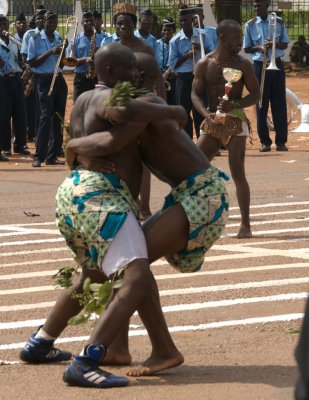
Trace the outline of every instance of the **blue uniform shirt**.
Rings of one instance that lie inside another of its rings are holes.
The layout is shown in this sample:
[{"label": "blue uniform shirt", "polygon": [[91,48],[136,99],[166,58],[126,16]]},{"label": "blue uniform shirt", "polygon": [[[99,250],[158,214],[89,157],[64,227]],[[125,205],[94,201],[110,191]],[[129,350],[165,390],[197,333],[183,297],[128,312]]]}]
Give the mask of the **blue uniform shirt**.
[{"label": "blue uniform shirt", "polygon": [[159,68],[164,70],[168,68],[169,48],[169,44],[165,43],[163,39],[159,39],[156,43],[156,49],[155,55],[156,61],[159,67]]},{"label": "blue uniform shirt", "polygon": [[[245,49],[247,48],[265,44],[266,40],[272,40],[273,36],[274,28],[273,24],[269,25],[269,21],[271,17],[269,13],[265,21],[258,16],[247,22],[245,26],[244,41],[243,46]],[[286,27],[281,18],[277,17],[276,32],[276,43],[289,43],[289,39]],[[251,56],[254,61],[263,61],[263,52],[256,52],[251,54]],[[284,50],[276,48],[275,58],[284,56]],[[272,50],[270,49],[267,55],[267,59],[270,60],[271,58]]]},{"label": "blue uniform shirt", "polygon": [[[28,53],[27,62],[40,56],[53,47],[61,45],[62,41],[59,35],[55,31],[51,43],[48,39],[45,33],[44,29],[38,33],[30,38],[28,48]],[[50,55],[43,63],[36,67],[32,68],[33,72],[39,74],[48,73],[53,74],[55,70],[56,66],[57,60],[59,56],[58,54],[54,55]],[[59,68],[58,72],[61,72],[61,69]]]},{"label": "blue uniform shirt", "polygon": [[120,42],[120,40],[119,36],[115,33],[111,36],[106,36],[102,41],[100,47],[104,47],[106,44],[116,42]]},{"label": "blue uniform shirt", "polygon": [[[177,62],[183,54],[187,53],[192,50],[192,42],[199,43],[199,29],[193,28],[192,38],[188,38],[185,34],[183,30],[179,32],[170,40],[168,65],[172,67],[176,72],[182,72],[180,73],[189,72],[193,72],[193,60],[194,59],[190,58],[183,62],[179,67],[175,68]],[[201,28],[201,33],[202,35],[204,48],[209,49],[211,45],[210,38],[206,36],[205,31]],[[195,51],[195,65],[201,57],[201,51]]]},{"label": "blue uniform shirt", "polygon": [[[91,39],[89,39],[83,31],[76,36],[75,46],[73,54],[74,57],[79,58],[87,57],[89,55],[91,44]],[[75,74],[76,73],[86,73],[88,69],[88,63],[83,63],[79,65],[74,69]],[[96,47],[99,48],[102,40],[102,36],[101,35],[96,33]],[[70,53],[72,45],[71,41],[66,51],[66,52],[67,57]]]},{"label": "blue uniform shirt", "polygon": [[31,29],[26,32],[25,33],[23,37],[22,43],[21,50],[20,50],[22,54],[28,56],[28,48],[30,37],[32,37],[34,34],[39,32],[39,29],[37,28],[33,29]]},{"label": "blue uniform shirt", "polygon": [[4,76],[6,73],[10,72],[10,63],[9,65],[10,59],[10,51],[8,47],[6,46],[5,42],[0,39],[0,59],[5,63],[3,67],[1,68],[0,69],[0,76]]},{"label": "blue uniform shirt", "polygon": [[11,72],[18,73],[22,72],[22,70],[20,66],[18,61],[19,55],[19,49],[17,45],[10,39],[9,42],[8,47],[10,51],[10,57],[9,61],[10,67]]},{"label": "blue uniform shirt", "polygon": [[155,49],[156,48],[156,44],[157,40],[152,34],[148,33],[147,37],[145,38],[140,34],[139,29],[138,29],[134,31],[134,35],[145,42],[148,45]]},{"label": "blue uniform shirt", "polygon": [[210,43],[210,47],[208,49],[211,51],[215,50],[217,47],[217,37],[216,28],[214,27],[208,26],[204,26],[203,29],[204,30],[206,35],[209,39]]}]

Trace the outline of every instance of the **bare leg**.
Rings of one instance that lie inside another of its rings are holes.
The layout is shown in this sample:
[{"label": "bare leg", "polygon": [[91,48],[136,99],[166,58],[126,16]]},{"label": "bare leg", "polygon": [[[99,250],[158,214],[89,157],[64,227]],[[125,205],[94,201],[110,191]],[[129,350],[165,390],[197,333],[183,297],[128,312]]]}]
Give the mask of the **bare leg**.
[{"label": "bare leg", "polygon": [[[127,375],[132,376],[150,375],[169,368],[175,367],[183,363],[184,359],[173,342],[163,315],[157,290],[153,290],[152,295],[138,310],[140,316],[149,334],[152,345],[152,352],[149,358],[140,366],[132,369],[128,371]],[[166,254],[176,252],[182,250],[187,244],[189,228],[187,217],[181,205],[178,204],[162,212],[156,214],[146,221],[142,228],[144,232],[148,249],[148,254],[150,263]]]},{"label": "bare leg", "polygon": [[94,328],[89,339],[88,343],[93,344],[103,344],[107,347],[110,345],[120,330],[123,326],[123,321],[128,321],[131,316],[134,312],[143,302],[148,300],[149,295],[153,289],[153,277],[149,267],[148,260],[143,259],[139,259],[131,262],[125,270],[124,275],[123,284],[120,289],[115,292],[112,297],[110,302],[101,315]]},{"label": "bare leg", "polygon": [[143,172],[141,185],[140,192],[139,201],[141,213],[141,220],[144,221],[152,215],[150,208],[150,202],[151,180],[151,174],[147,167],[143,164]]},{"label": "bare leg", "polygon": [[[182,355],[176,347],[171,337],[162,312],[158,292],[156,296],[153,289],[152,295],[138,310],[140,316],[148,332],[153,347],[151,355],[140,367],[133,368],[126,374],[133,376],[149,375],[181,364],[184,360]],[[185,213],[181,205],[178,204],[162,212],[158,212],[148,219],[143,225],[143,229],[145,236],[148,249],[148,255],[150,263],[169,253],[180,251],[187,245],[187,241],[189,229],[188,221]],[[120,359],[121,355],[118,349],[124,349],[127,342],[128,330],[124,327],[109,347],[105,363],[107,366],[109,357],[115,360]]]},{"label": "bare leg", "polygon": [[228,144],[229,162],[231,174],[235,183],[238,202],[240,210],[241,218],[241,223],[239,231],[237,237],[241,239],[242,238],[248,238],[252,237],[251,227],[250,226],[250,219],[249,215],[250,211],[250,190],[248,182],[245,175],[245,164],[244,166],[245,159],[246,137],[234,137],[230,139]]},{"label": "bare leg", "polygon": [[208,135],[201,135],[196,143],[197,147],[202,151],[210,162],[211,162],[213,158],[217,155],[220,149],[220,144],[218,140]]},{"label": "bare leg", "polygon": [[129,350],[129,343],[128,336],[129,326],[129,322],[123,325],[123,326],[109,347],[108,347],[106,355],[100,365],[106,365],[110,366],[114,365],[121,366],[126,366],[131,364],[132,360]]}]

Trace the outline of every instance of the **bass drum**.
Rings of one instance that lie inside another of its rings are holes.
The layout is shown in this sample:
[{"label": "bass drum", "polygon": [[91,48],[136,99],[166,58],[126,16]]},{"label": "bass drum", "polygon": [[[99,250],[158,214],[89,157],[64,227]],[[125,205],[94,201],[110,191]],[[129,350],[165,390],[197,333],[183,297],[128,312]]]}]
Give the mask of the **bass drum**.
[{"label": "bass drum", "polygon": [[[288,128],[289,131],[294,129],[298,127],[300,123],[301,119],[300,111],[299,106],[298,100],[299,100],[294,94],[294,93],[287,88],[286,91],[287,114],[287,118]],[[271,106],[269,108],[267,119],[267,125],[269,129],[269,130],[274,131],[274,127],[272,115]]]}]

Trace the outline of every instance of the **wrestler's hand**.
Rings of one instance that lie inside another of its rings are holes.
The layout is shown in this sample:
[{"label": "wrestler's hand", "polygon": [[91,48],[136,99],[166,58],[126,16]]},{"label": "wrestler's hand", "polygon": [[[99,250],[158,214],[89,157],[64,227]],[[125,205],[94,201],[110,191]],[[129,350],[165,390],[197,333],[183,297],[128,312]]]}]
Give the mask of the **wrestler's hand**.
[{"label": "wrestler's hand", "polygon": [[104,173],[111,173],[116,171],[116,167],[114,163],[102,157],[92,157],[90,158],[85,156],[79,155],[77,155],[76,162],[84,168],[95,172]]},{"label": "wrestler's hand", "polygon": [[72,170],[74,169],[77,156],[77,153],[76,153],[72,150],[70,146],[70,142],[69,142],[66,149],[66,160],[68,167],[69,165],[70,170]]},{"label": "wrestler's hand", "polygon": [[230,112],[233,108],[233,105],[231,101],[230,100],[226,100],[220,97],[217,99],[219,100],[219,104],[217,108],[221,113],[226,113]]}]

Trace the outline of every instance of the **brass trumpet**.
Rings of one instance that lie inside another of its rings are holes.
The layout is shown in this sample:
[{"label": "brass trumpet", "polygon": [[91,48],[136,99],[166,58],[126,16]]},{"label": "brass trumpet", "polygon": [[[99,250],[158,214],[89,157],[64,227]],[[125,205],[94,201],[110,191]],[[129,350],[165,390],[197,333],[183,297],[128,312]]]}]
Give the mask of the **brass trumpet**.
[{"label": "brass trumpet", "polygon": [[71,25],[69,29],[74,26],[74,31],[72,41],[72,45],[68,57],[64,57],[63,60],[63,64],[69,67],[76,67],[78,62],[74,54],[75,45],[77,33],[78,24],[78,20],[76,16],[74,16],[70,17],[71,21]]},{"label": "brass trumpet", "polygon": [[54,73],[52,79],[49,91],[48,92],[48,96],[52,96],[51,95],[53,91],[57,76],[60,65],[63,61],[66,45],[65,45],[68,40],[68,35],[70,27],[71,27],[75,22],[77,26],[77,18],[76,16],[72,16],[67,18],[66,25],[66,33],[65,37],[63,41],[62,48],[56,64]]}]

